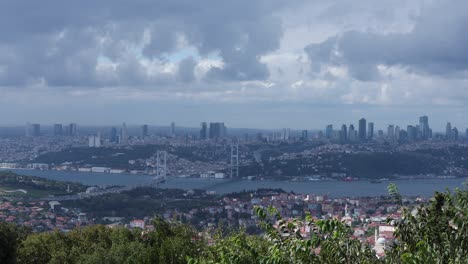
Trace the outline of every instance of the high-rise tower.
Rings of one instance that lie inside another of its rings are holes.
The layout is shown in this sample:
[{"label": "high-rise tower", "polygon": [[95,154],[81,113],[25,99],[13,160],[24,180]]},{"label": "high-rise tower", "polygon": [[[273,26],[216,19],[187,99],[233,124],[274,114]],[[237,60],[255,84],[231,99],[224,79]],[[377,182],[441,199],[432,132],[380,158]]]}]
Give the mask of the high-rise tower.
[{"label": "high-rise tower", "polygon": [[236,140],[232,140],[234,141],[231,144],[231,156],[230,154],[231,162],[231,178],[235,178],[234,177],[238,178],[239,176],[239,151],[238,144]]},{"label": "high-rise tower", "polygon": [[395,130],[394,125],[389,125],[387,131],[387,135],[388,141],[393,142],[395,141]]},{"label": "high-rise tower", "polygon": [[455,127],[452,129],[451,138],[456,141],[457,139],[458,141],[458,135],[459,133],[457,128]]},{"label": "high-rise tower", "polygon": [[369,122],[368,125],[367,137],[369,141],[372,141],[374,136],[374,124],[373,122]]},{"label": "high-rise tower", "polygon": [[449,122],[447,122],[446,127],[446,137],[447,139],[451,139],[452,137],[452,130],[451,123]]},{"label": "high-rise tower", "polygon": [[200,126],[201,126],[200,133],[200,140],[206,140],[207,138],[207,124],[206,122],[202,122]]},{"label": "high-rise tower", "polygon": [[110,142],[113,143],[118,143],[118,137],[119,139],[118,132],[117,128],[113,127],[111,129],[110,138]]},{"label": "high-rise tower", "polygon": [[41,135],[41,131],[40,124],[33,124],[31,125],[32,131],[32,135],[33,137],[37,137]]},{"label": "high-rise tower", "polygon": [[340,140],[343,144],[344,143],[348,141],[348,130],[346,125],[344,123],[341,128],[340,135]]},{"label": "high-rise tower", "polygon": [[125,121],[122,125],[120,136],[120,140],[119,140],[120,142],[118,143],[123,144],[127,144],[128,140],[128,132],[127,127]]},{"label": "high-rise tower", "polygon": [[350,124],[349,126],[348,133],[348,137],[347,137],[349,141],[354,142],[357,140],[356,132],[353,124]]},{"label": "high-rise tower", "polygon": [[430,136],[430,129],[428,121],[428,116],[421,116],[419,119],[419,125],[421,133],[421,138],[424,139],[428,139]]},{"label": "high-rise tower", "polygon": [[175,124],[173,121],[171,124],[171,136],[175,136],[176,132],[175,129],[176,131]]},{"label": "high-rise tower", "polygon": [[327,125],[325,131],[325,136],[327,139],[331,139],[333,135],[333,125],[329,124],[331,125]]},{"label": "high-rise tower", "polygon": [[63,128],[62,124],[54,124],[54,136],[62,136],[63,134]]},{"label": "high-rise tower", "polygon": [[407,127],[407,137],[408,141],[411,141],[409,142],[416,140],[417,134],[417,132],[415,126],[409,125]]},{"label": "high-rise tower", "polygon": [[32,128],[30,123],[28,123],[30,122],[26,123],[25,130],[25,136],[27,137],[31,137],[32,135],[32,131],[31,133]]},{"label": "high-rise tower", "polygon": [[71,136],[76,136],[77,134],[77,124],[75,123],[71,123],[70,125],[69,123],[68,131],[68,135]]},{"label": "high-rise tower", "polygon": [[142,125],[141,130],[141,137],[144,138],[148,136],[148,126],[149,125],[146,124]]},{"label": "high-rise tower", "polygon": [[216,122],[214,123],[210,123],[209,130],[209,138],[212,139],[224,138],[226,135],[226,128],[223,122]]},{"label": "high-rise tower", "polygon": [[366,119],[362,118],[359,121],[359,130],[358,134],[359,136],[359,140],[362,142],[366,141],[367,132],[366,129]]}]

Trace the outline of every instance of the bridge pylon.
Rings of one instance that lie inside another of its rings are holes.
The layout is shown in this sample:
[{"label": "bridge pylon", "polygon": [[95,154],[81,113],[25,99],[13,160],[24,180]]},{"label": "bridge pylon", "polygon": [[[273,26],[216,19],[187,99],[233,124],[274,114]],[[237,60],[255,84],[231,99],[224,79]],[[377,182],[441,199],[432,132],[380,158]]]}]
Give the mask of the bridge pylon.
[{"label": "bridge pylon", "polygon": [[157,151],[156,158],[156,176],[153,178],[156,180],[166,180],[167,174],[167,152],[165,151]]},{"label": "bridge pylon", "polygon": [[238,144],[237,140],[233,140],[231,144],[231,156],[230,154],[231,162],[231,173],[230,177],[232,178],[236,177],[237,179],[239,176],[239,151]]}]

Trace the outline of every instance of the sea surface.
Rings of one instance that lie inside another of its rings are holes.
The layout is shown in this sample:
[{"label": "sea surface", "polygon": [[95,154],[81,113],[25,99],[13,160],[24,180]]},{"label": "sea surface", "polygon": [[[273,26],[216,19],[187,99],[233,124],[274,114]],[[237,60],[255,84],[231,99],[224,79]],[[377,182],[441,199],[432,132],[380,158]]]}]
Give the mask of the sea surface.
[{"label": "sea surface", "polygon": [[[401,194],[409,196],[424,196],[429,197],[433,195],[435,191],[445,191],[446,189],[463,188],[464,182],[468,182],[468,178],[438,179],[422,179],[400,180],[383,181],[382,183],[371,183],[366,180],[348,182],[342,181],[301,181],[297,182],[291,181],[255,180],[204,179],[196,178],[187,178],[169,177],[165,183],[160,184],[160,188],[197,189],[215,191],[220,194],[235,192],[239,192],[245,190],[254,190],[260,188],[280,188],[286,191],[292,191],[296,193],[307,194],[329,195],[333,197],[343,197],[374,196],[387,195],[387,187],[389,183],[394,182],[399,188]],[[147,175],[94,173],[59,171],[21,170],[14,170],[17,174],[36,176],[59,181],[69,181],[78,182],[87,185],[137,185],[147,183],[151,181],[151,176]]]}]

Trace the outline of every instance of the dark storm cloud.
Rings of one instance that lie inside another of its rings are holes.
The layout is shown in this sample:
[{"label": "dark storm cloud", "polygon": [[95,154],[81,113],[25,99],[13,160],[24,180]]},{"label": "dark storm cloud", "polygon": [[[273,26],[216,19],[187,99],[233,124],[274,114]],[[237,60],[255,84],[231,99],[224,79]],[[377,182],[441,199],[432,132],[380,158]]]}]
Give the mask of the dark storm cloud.
[{"label": "dark storm cloud", "polygon": [[[44,1],[6,0],[0,2],[0,80],[0,86],[25,85],[42,82],[49,86],[72,86],[143,85],[168,80],[169,76],[149,76],[138,57],[130,52],[145,43],[142,49],[143,58],[152,59],[161,59],[177,51],[181,36],[187,44],[195,47],[202,56],[215,53],[222,59],[225,67],[212,69],[206,77],[227,80],[255,80],[268,78],[269,73],[266,66],[259,61],[259,57],[277,49],[282,35],[282,27],[279,19],[272,15],[281,5],[280,1],[252,0],[241,0],[235,1],[225,0],[201,1],[182,0],[160,1],[138,0],[129,1],[117,0],[93,1],[89,0],[75,1],[48,0]],[[193,62],[183,60],[179,68],[183,71],[181,80],[185,82],[193,79]],[[96,70],[101,56],[105,56],[117,64],[113,72]],[[145,31],[148,38],[144,43]],[[173,82],[179,80],[175,75]]]},{"label": "dark storm cloud", "polygon": [[449,75],[468,69],[468,21],[467,11],[468,7],[468,2],[461,0],[451,0],[447,1],[438,1],[433,5],[422,10],[421,15],[416,18],[414,27],[409,33],[390,33],[386,34],[360,31],[349,31],[318,44],[312,44],[304,48],[311,61],[313,70],[317,70],[324,65],[346,65],[354,78],[364,81],[375,80],[379,78],[377,68],[379,64],[390,66],[400,66],[410,71],[414,71],[426,74]]}]

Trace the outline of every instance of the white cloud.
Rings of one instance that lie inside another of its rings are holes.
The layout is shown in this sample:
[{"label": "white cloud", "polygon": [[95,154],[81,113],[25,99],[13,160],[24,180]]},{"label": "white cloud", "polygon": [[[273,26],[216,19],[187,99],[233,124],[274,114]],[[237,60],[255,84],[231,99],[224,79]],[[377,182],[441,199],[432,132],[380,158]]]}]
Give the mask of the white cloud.
[{"label": "white cloud", "polygon": [[[405,107],[458,106],[468,105],[468,92],[465,88],[468,83],[467,50],[465,3],[459,0],[419,0],[415,1],[393,0],[352,2],[345,0],[321,1],[273,1],[265,0],[217,1],[213,6],[196,2],[177,0],[164,2],[136,0],[131,7],[119,1],[81,1],[71,4],[53,0],[41,2],[42,9],[37,9],[39,4],[19,0],[10,5],[0,2],[0,26],[3,36],[0,40],[0,101],[22,104],[28,99],[43,98],[44,107],[62,102],[94,104],[118,102],[136,106],[139,102],[170,103],[181,106],[193,101],[203,108],[205,103],[250,104],[254,111],[260,103],[304,105],[312,108],[329,104],[338,109],[353,106]],[[24,11],[22,16],[13,15],[12,8]]]}]

